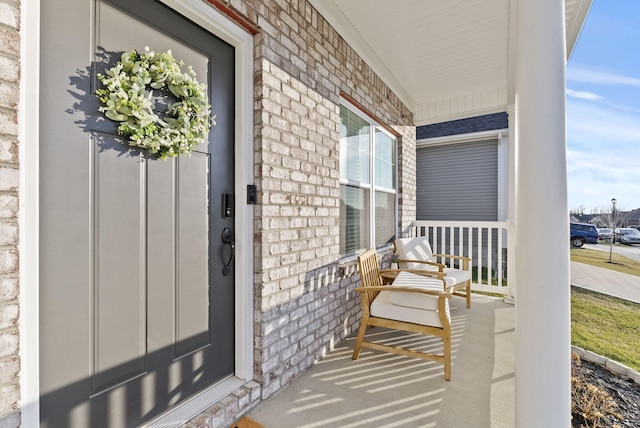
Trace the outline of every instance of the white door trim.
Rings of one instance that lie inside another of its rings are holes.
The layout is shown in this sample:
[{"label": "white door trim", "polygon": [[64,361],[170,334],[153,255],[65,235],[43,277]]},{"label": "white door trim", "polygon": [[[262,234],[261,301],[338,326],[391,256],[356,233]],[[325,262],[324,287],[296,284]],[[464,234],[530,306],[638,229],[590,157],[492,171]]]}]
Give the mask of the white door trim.
[{"label": "white door trim", "polygon": [[[39,158],[38,154],[39,136],[40,8],[41,0],[21,2],[21,23],[22,33],[19,125],[20,169],[20,314],[21,398],[20,402],[22,426],[39,426],[39,418],[39,208]],[[253,378],[253,208],[246,204],[247,185],[253,183],[253,36],[234,23],[227,17],[200,0],[159,0],[236,48],[235,174],[236,214],[236,269],[235,346],[236,361],[234,384],[239,380],[248,381]],[[219,389],[221,385],[215,385],[211,389]],[[199,411],[193,407],[189,413]]]},{"label": "white door trim", "polygon": [[20,357],[21,361],[20,390],[21,426],[28,427],[39,426],[39,236],[39,103],[40,0],[21,2],[21,48],[20,107],[18,112],[19,134],[20,183],[19,196],[20,203],[19,218],[19,231],[20,313]]}]

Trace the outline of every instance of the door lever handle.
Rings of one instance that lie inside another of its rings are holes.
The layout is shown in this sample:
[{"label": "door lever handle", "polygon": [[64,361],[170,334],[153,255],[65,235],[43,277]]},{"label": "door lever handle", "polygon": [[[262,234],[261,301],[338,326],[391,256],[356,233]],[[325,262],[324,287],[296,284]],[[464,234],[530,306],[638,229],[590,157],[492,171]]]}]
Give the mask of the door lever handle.
[{"label": "door lever handle", "polygon": [[231,253],[229,259],[224,266],[223,271],[223,276],[229,276],[231,273],[231,265],[235,257],[235,237],[233,231],[228,227],[224,227],[222,234],[221,239],[223,243],[229,245],[231,249]]}]

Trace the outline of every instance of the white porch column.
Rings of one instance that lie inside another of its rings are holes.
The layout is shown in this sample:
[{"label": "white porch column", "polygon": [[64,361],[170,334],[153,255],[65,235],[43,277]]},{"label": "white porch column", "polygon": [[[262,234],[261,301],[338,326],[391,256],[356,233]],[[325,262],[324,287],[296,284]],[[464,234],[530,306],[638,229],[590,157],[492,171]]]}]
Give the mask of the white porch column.
[{"label": "white porch column", "polygon": [[507,294],[504,298],[504,302],[515,304],[515,274],[516,270],[515,255],[516,243],[515,220],[517,218],[515,190],[516,175],[516,132],[515,127],[516,123],[515,116],[515,105],[508,105],[506,109],[508,116],[508,153],[507,208],[507,229],[508,233],[507,250],[507,261],[508,283]]},{"label": "white porch column", "polygon": [[564,2],[556,0],[518,0],[516,14],[516,139],[516,263],[515,280],[517,289],[516,312],[516,424],[517,428],[570,427],[570,281],[566,159],[565,98],[565,77],[566,55],[564,20]]}]

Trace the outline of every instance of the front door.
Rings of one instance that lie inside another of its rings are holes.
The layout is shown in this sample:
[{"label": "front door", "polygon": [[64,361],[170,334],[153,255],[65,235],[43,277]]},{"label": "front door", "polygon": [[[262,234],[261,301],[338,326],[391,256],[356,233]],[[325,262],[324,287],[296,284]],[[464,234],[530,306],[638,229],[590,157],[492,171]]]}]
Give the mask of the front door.
[{"label": "front door", "polygon": [[[233,166],[234,118],[234,48],[155,0],[59,0],[41,2],[40,141],[40,405],[42,427],[126,427],[140,424],[234,372]],[[99,113],[95,92],[100,84],[95,75],[116,64],[122,52],[148,48],[157,52],[172,51],[174,57],[193,67],[200,82],[206,83],[216,125],[211,128],[208,144],[202,144],[190,155],[163,161],[141,150],[131,150],[116,134],[116,125]]]}]

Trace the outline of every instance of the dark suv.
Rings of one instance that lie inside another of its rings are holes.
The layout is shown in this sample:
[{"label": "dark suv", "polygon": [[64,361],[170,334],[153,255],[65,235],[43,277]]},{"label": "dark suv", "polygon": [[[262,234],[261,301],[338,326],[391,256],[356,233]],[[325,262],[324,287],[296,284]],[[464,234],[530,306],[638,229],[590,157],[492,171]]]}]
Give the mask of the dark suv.
[{"label": "dark suv", "polygon": [[570,242],[572,246],[578,247],[582,247],[585,243],[592,244],[597,244],[598,240],[598,232],[596,227],[592,225],[588,224],[576,223],[570,223]]}]

